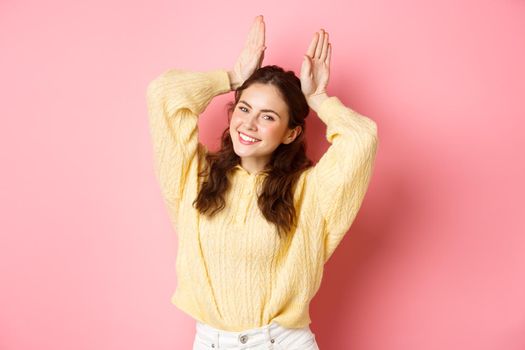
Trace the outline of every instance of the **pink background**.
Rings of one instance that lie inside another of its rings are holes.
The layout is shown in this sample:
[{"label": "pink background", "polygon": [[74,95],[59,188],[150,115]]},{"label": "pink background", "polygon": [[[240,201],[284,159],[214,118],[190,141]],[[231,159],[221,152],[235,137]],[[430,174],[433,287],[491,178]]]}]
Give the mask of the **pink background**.
[{"label": "pink background", "polygon": [[[351,230],[327,265],[321,289],[311,304],[312,329],[322,350],[525,349],[525,277],[524,194],[525,8],[524,1],[332,1],[198,2],[142,1],[9,1],[0,3],[0,76],[2,121],[0,139],[1,180],[0,261],[0,349],[108,349],[191,349],[195,322],[169,303],[176,284],[175,268],[176,234],[172,229],[153,174],[151,141],[148,130],[145,95],[147,83],[167,68],[202,70],[233,67],[254,16],[264,14],[267,28],[265,64],[277,64],[299,73],[302,56],[314,32],[322,27],[329,32],[333,49],[329,95],[339,96],[346,105],[377,121],[380,141],[375,171],[365,202]],[[214,148],[227,121],[224,106],[234,95],[228,94],[215,98],[200,120],[200,139]],[[307,123],[309,154],[316,162],[327,148],[324,125],[314,113]]]}]

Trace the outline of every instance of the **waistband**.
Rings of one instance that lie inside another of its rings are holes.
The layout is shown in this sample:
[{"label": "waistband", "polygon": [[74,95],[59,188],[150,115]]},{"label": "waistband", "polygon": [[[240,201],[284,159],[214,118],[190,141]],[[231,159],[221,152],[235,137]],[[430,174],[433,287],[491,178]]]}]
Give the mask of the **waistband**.
[{"label": "waistband", "polygon": [[277,323],[273,322],[265,326],[260,327],[238,332],[225,331],[210,326],[199,321],[196,321],[196,336],[202,341],[215,348],[219,347],[250,346],[256,346],[274,339],[288,330]]}]

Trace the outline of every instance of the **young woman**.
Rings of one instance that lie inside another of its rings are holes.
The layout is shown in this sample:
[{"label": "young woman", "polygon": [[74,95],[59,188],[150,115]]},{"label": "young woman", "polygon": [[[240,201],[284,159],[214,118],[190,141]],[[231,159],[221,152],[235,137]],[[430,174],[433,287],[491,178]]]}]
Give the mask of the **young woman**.
[{"label": "young woman", "polygon": [[[331,50],[328,35],[323,29],[314,35],[303,61],[300,77],[275,65],[260,67],[265,53],[263,17],[257,15],[242,53],[232,70],[219,69],[200,72],[177,69],[167,70],[148,85],[147,96],[150,129],[154,147],[155,170],[170,217],[178,236],[178,247],[176,263],[177,287],[171,299],[172,303],[196,320],[196,332],[193,349],[259,349],[302,350],[319,349],[310,327],[309,305],[320,286],[324,265],[349,229],[360,208],[371,177],[378,142],[376,122],[347,107],[336,97],[327,95]],[[228,108],[228,127],[223,131],[220,151],[212,152],[198,140],[198,119],[213,97],[235,90],[235,99]],[[317,164],[313,165],[306,155],[305,123],[311,107],[327,126],[326,139],[331,145]]]}]

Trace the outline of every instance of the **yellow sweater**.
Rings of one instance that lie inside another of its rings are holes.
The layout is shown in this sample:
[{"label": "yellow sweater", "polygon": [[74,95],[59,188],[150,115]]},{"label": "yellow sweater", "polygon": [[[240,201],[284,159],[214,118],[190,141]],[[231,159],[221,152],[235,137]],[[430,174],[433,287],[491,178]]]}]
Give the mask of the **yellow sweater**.
[{"label": "yellow sweater", "polygon": [[177,287],[171,298],[171,302],[193,318],[216,328],[236,332],[266,325],[274,321],[288,328],[301,328],[310,324],[309,305],[320,286],[324,265],[349,229],[360,208],[371,177],[378,142],[376,122],[348,108],[335,96],[330,97],[319,106],[318,116],[327,125],[326,138],[331,145],[316,165],[302,172],[293,195],[298,219],[292,235],[281,241],[277,235],[275,226],[265,220],[257,205],[257,193],[263,174],[251,174],[239,165],[233,171],[230,188],[226,194],[227,207],[208,220],[191,206],[202,184],[197,175],[205,163],[204,156],[209,149],[198,140],[198,119],[213,97],[231,91],[227,70],[221,69],[198,72],[176,69],[169,69],[150,82],[147,88],[147,102],[150,131],[153,143],[154,167],[171,222],[177,234],[178,244],[176,263]]}]

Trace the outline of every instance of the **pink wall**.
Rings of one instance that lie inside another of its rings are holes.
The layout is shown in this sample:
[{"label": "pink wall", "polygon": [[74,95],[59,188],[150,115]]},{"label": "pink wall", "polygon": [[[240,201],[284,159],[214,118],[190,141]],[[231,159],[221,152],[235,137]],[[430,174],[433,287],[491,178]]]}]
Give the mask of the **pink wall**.
[{"label": "pink wall", "polygon": [[[3,1],[0,5],[0,80],[2,105],[0,207],[0,349],[100,349],[191,349],[195,322],[168,302],[175,285],[174,269],[176,241],[153,172],[145,100],[146,83],[171,66],[199,70],[232,67],[254,16],[264,14],[267,27],[266,64],[277,64],[297,72],[312,34],[322,27],[329,31],[333,48],[329,94],[339,96],[348,106],[377,121],[380,143],[374,176],[359,216],[327,266],[321,290],[312,303],[312,327],[322,350],[525,349],[524,159],[525,3],[517,0],[487,1],[309,1],[222,2],[118,1]],[[201,119],[201,140],[214,146],[226,120],[224,105],[232,95],[216,97]],[[323,124],[315,114],[308,122],[309,155],[316,161],[327,148]]]}]

